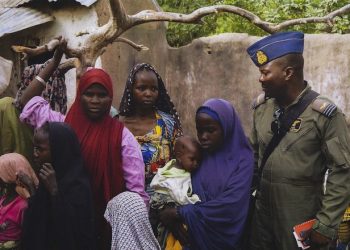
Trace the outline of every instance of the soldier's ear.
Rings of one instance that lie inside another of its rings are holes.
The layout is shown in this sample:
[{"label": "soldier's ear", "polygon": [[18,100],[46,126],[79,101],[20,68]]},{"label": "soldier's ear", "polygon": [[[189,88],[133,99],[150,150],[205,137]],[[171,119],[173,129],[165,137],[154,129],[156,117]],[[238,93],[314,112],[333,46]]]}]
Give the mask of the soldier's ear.
[{"label": "soldier's ear", "polygon": [[285,79],[286,80],[290,80],[295,73],[295,69],[293,67],[287,66],[289,67],[286,67],[284,71]]}]

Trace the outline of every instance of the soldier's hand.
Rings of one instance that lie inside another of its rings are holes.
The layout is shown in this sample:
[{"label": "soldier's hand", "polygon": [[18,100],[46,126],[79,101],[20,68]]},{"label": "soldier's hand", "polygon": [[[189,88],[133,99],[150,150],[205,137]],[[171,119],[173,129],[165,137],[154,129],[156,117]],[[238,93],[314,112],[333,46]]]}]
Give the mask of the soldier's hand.
[{"label": "soldier's hand", "polygon": [[315,230],[312,230],[310,235],[311,245],[311,249],[319,249],[324,246],[328,245],[331,241],[331,239],[323,235]]}]

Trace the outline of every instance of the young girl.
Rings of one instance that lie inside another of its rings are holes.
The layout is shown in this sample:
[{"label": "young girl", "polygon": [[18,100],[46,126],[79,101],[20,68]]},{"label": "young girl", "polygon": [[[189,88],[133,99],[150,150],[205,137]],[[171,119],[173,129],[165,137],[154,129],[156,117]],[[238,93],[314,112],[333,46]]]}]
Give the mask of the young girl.
[{"label": "young girl", "polygon": [[[14,250],[19,248],[22,228],[22,221],[24,212],[27,207],[27,202],[26,198],[34,192],[34,185],[39,183],[29,163],[24,156],[16,153],[11,153],[0,156],[0,235],[0,249],[10,249]],[[21,178],[21,186],[16,186],[16,178],[18,183]],[[26,188],[22,185],[28,186]]]},{"label": "young girl", "polygon": [[88,178],[83,167],[83,160],[80,151],[79,142],[74,132],[67,124],[54,122],[52,123],[46,123],[34,132],[34,155],[35,159],[41,167],[39,171],[40,184],[36,193],[29,201],[29,205],[24,218],[24,224],[22,248],[25,250],[84,250],[95,249],[94,235],[93,231],[94,227],[92,205],[92,195]]},{"label": "young girl", "polygon": [[108,202],[104,217],[108,221],[112,228],[112,239],[111,250],[137,250],[159,250],[161,249],[152,231],[148,216],[148,212],[145,204],[141,196],[136,193],[127,191],[119,194]]},{"label": "young girl", "polygon": [[166,163],[174,157],[172,150],[175,140],[182,132],[180,121],[176,109],[169,96],[161,77],[151,65],[146,63],[142,63],[136,65],[130,72],[119,108],[119,118],[132,133],[140,144],[145,166],[145,173],[146,189],[149,194],[154,193],[150,187],[150,183],[159,168],[163,167]]}]

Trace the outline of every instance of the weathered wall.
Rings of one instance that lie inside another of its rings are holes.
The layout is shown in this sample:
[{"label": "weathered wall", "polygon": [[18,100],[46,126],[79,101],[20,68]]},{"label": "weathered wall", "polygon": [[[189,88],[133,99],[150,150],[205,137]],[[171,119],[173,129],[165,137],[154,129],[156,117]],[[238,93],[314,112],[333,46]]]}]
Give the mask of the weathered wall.
[{"label": "weathered wall", "polygon": [[[24,63],[19,60],[20,55],[11,51],[11,45],[33,45],[37,40],[38,44],[43,44],[49,41],[54,37],[61,35],[67,39],[70,46],[75,47],[79,46],[85,38],[84,35],[80,36],[76,36],[80,32],[89,32],[93,30],[97,27],[98,19],[96,12],[94,8],[88,8],[84,7],[79,4],[71,4],[73,5],[68,5],[57,10],[48,10],[44,7],[43,11],[49,11],[56,19],[52,22],[34,27],[8,35],[4,37],[0,38],[0,56],[15,62],[16,66],[14,64],[12,76],[11,84],[2,96],[14,96],[17,90],[16,85],[20,78],[20,70],[24,68]],[[75,69],[69,70],[66,75],[66,80],[69,104],[70,104],[75,97],[76,79]]]},{"label": "weathered wall", "polygon": [[[168,55],[169,51],[169,47],[167,43],[165,34],[166,30],[164,23],[150,23],[137,26],[126,32],[121,36],[128,38],[133,41],[147,46],[150,50],[139,52],[124,43],[115,43],[109,46],[102,57],[102,65],[111,75],[115,86],[114,91],[115,98],[113,104],[115,107],[119,107],[120,98],[122,96],[129,71],[136,63],[143,62],[148,62],[155,66],[158,72],[161,76],[165,76],[165,74],[169,60]],[[158,6],[154,4],[151,0],[122,0],[123,3],[128,14],[133,14],[143,9],[150,9],[157,10]],[[105,23],[107,19],[106,0],[100,0],[96,9],[101,24]]]},{"label": "weathered wall", "polygon": [[[226,99],[232,102],[241,118],[247,132],[250,127],[252,114],[251,105],[253,99],[262,91],[258,80],[259,72],[250,60],[245,51],[248,46],[259,38],[241,34],[226,34],[194,40],[191,44],[180,48],[172,48],[168,46],[165,36],[166,27],[164,23],[154,23],[137,26],[122,35],[136,42],[141,43],[150,48],[150,50],[139,52],[125,44],[115,43],[109,46],[102,58],[102,65],[112,76],[115,87],[115,96],[113,104],[118,108],[120,100],[130,68],[137,62],[148,62],[154,65],[164,80],[181,117],[185,131],[194,134],[194,114],[197,107],[207,99],[211,97],[218,97]],[[350,101],[349,97],[350,79],[350,35],[307,35],[305,45],[305,77],[316,90],[334,100],[345,112],[350,122]],[[108,13],[105,0],[100,0],[95,7],[90,9],[78,6],[53,11],[56,21],[17,33],[0,39],[0,56],[13,60],[19,68],[18,56],[9,50],[10,44],[23,44],[28,38],[33,37],[40,39],[41,44],[46,42],[53,37],[61,34],[68,38],[72,44],[78,45],[84,36],[76,37],[76,33],[81,31],[92,30],[96,25],[105,23],[108,18]],[[158,9],[152,0],[123,0],[125,7],[129,14],[145,9]],[[67,76],[68,93],[71,101],[75,94],[75,73],[72,69]],[[13,83],[7,91],[5,95],[13,95],[15,90]],[[18,78],[18,72],[14,71],[13,76]]]},{"label": "weathered wall", "polygon": [[[165,37],[165,24],[145,24],[129,31],[125,36],[130,38],[134,41],[148,46],[150,50],[146,52],[138,52],[123,44],[112,44],[102,58],[102,66],[111,73],[116,87],[116,97],[113,104],[119,106],[120,97],[124,88],[129,69],[136,63],[145,61],[155,65],[165,82],[182,120],[184,130],[191,134],[195,134],[194,117],[196,108],[207,99],[213,97],[223,98],[232,102],[241,118],[246,131],[249,132],[252,116],[251,104],[253,100],[261,91],[261,87],[258,81],[259,71],[252,63],[246,52],[246,48],[260,38],[249,36],[245,34],[224,34],[195,40],[189,45],[179,48],[172,48],[168,46]],[[350,35],[306,35],[305,48],[305,77],[314,89],[334,100],[346,113],[348,122],[350,122],[350,100],[349,96],[350,80]],[[151,1],[136,0],[132,1],[124,1],[125,6],[129,13],[133,13],[139,10],[154,7]]]}]

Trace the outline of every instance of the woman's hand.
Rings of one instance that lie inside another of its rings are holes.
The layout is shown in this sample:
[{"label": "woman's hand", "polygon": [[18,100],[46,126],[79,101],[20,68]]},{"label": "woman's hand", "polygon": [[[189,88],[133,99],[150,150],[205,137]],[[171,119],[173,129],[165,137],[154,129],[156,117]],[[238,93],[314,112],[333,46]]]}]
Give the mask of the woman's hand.
[{"label": "woman's hand", "polygon": [[55,196],[58,192],[57,182],[56,179],[55,172],[51,164],[49,163],[44,163],[42,167],[39,172],[39,177],[40,179],[43,183],[45,187],[51,195],[51,196]]},{"label": "woman's hand", "polygon": [[65,38],[59,37],[58,40],[59,38],[59,43],[56,48],[54,53],[53,60],[58,64],[60,63],[63,53],[66,51],[67,47],[67,40]]},{"label": "woman's hand", "polygon": [[189,244],[189,240],[188,233],[185,227],[182,222],[177,222],[168,228],[172,233],[177,240],[179,240],[182,246],[188,246]]},{"label": "woman's hand", "polygon": [[171,231],[176,239],[180,241],[180,242],[183,246],[188,245],[189,240],[188,239],[188,233],[183,224],[182,220],[178,217],[177,212],[175,207],[170,207],[172,208],[166,208],[159,212],[159,218],[162,223],[167,229]]},{"label": "woman's hand", "polygon": [[166,208],[159,212],[159,218],[163,225],[167,227],[171,226],[171,225],[176,223],[178,220],[177,214],[176,212],[176,208],[174,207],[170,207],[172,208]]},{"label": "woman's hand", "polygon": [[67,41],[63,38],[57,38],[59,39],[59,43],[56,48],[53,57],[47,65],[39,73],[37,77],[33,78],[33,79],[27,88],[23,91],[22,95],[19,99],[19,101],[22,107],[23,107],[27,104],[29,100],[35,96],[40,96],[46,87],[47,82],[59,65],[60,62],[63,54],[67,47]]}]

